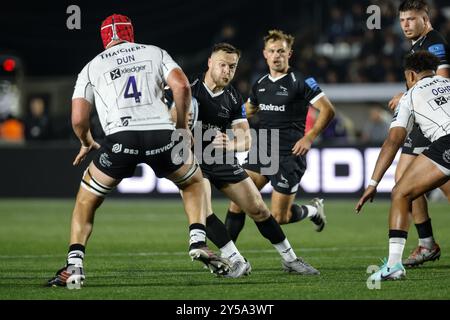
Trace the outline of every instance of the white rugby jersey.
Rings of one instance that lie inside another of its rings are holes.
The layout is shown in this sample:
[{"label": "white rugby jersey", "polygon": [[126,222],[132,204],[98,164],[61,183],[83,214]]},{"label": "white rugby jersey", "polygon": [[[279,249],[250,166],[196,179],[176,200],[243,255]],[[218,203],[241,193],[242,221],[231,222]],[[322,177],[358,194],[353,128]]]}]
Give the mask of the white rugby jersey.
[{"label": "white rugby jersey", "polygon": [[434,76],[425,78],[416,83],[413,87],[404,94],[397,107],[391,124],[391,128],[396,127],[404,127],[410,132],[413,126],[414,122],[418,124],[425,137],[433,142],[443,136],[450,134],[450,80],[440,76]]},{"label": "white rugby jersey", "polygon": [[107,49],[98,55],[85,66],[78,76],[74,91],[73,98],[84,98],[90,102],[95,104],[103,130],[108,135],[122,131],[136,131],[151,130],[174,129],[167,106],[164,102],[164,87],[169,73],[175,68],[179,67],[166,51],[155,46],[124,42]]}]

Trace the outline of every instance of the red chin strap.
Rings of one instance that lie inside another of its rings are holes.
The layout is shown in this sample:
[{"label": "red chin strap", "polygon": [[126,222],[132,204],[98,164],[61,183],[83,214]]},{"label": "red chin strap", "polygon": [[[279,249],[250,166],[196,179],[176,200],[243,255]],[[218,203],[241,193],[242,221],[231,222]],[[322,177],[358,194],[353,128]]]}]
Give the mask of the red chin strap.
[{"label": "red chin strap", "polygon": [[134,33],[132,24],[130,19],[123,15],[117,14],[113,14],[105,19],[102,23],[100,32],[104,48],[106,48],[112,41],[117,40],[123,40],[129,42],[134,42]]}]

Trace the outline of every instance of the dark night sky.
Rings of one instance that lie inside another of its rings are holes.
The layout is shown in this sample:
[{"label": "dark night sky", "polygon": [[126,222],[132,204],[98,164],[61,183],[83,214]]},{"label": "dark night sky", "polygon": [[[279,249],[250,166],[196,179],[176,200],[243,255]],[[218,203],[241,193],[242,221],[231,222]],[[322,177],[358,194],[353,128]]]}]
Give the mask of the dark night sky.
[{"label": "dark night sky", "polygon": [[[74,75],[91,59],[102,50],[99,28],[103,19],[113,13],[121,13],[127,15],[132,19],[135,29],[135,42],[157,45],[165,49],[176,58],[181,55],[193,56],[197,52],[208,49],[224,23],[230,23],[238,27],[240,35],[233,44],[240,46],[259,43],[262,36],[268,28],[279,27],[285,24],[284,17],[301,9],[301,5],[305,5],[305,1],[294,2],[285,0],[269,1],[247,1],[229,0],[225,1],[199,0],[184,1],[178,0],[152,1],[64,1],[44,2],[12,1],[2,4],[0,24],[0,52],[14,53],[23,58],[26,75]],[[66,21],[69,16],[65,11],[70,4],[78,4],[81,10],[81,30],[67,30]]]}]

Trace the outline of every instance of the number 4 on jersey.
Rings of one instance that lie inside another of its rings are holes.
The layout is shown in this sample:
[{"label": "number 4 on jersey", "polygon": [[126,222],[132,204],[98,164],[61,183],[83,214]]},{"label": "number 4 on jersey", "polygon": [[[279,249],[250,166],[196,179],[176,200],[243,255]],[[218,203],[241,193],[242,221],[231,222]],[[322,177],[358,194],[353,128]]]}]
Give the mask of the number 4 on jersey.
[{"label": "number 4 on jersey", "polygon": [[[137,88],[135,76],[129,76],[124,95],[125,98],[134,98],[136,103],[140,103],[141,92],[139,92]],[[130,91],[131,88],[131,93]]]}]

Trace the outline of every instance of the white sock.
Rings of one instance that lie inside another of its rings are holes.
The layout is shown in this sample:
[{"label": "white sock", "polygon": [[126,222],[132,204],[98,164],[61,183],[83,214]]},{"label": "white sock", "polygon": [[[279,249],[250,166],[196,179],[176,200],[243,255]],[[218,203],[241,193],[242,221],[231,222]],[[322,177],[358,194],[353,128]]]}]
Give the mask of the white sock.
[{"label": "white sock", "polygon": [[78,250],[73,250],[68,253],[67,263],[71,265],[81,265],[82,267],[84,257],[84,253],[82,251]]},{"label": "white sock", "polygon": [[421,246],[431,250],[433,247],[435,243],[435,241],[433,237],[431,236],[432,237],[423,238],[419,238],[419,246]]},{"label": "white sock", "polygon": [[239,260],[243,259],[242,256],[239,251],[235,245],[233,241],[229,241],[226,245],[219,249],[221,250],[222,256],[228,259],[233,263],[237,260]]},{"label": "white sock", "polygon": [[274,246],[281,256],[283,260],[288,261],[286,262],[291,262],[297,259],[297,257],[290,244],[287,238],[285,240],[277,244],[274,244]]},{"label": "white sock", "polygon": [[401,261],[406,241],[406,239],[404,238],[390,238],[389,241],[389,256],[387,265],[388,267],[392,267],[396,264],[400,262],[401,264]]},{"label": "white sock", "polygon": [[207,243],[206,242],[206,231],[199,229],[193,229],[191,230],[190,231],[190,238],[189,243],[190,245],[194,243],[203,242]]},{"label": "white sock", "polygon": [[318,211],[316,207],[310,205],[306,205],[304,206],[308,209],[308,213],[307,217],[311,218],[312,217],[316,215]]}]

